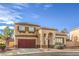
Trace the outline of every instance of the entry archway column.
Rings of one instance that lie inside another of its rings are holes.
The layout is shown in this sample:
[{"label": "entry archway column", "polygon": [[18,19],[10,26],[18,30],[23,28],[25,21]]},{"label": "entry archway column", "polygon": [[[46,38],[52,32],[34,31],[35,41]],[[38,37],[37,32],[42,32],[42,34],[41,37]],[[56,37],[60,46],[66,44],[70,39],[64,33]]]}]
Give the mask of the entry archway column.
[{"label": "entry archway column", "polygon": [[48,34],[46,34],[46,36],[45,40],[46,44],[45,45],[47,49],[48,47]]}]

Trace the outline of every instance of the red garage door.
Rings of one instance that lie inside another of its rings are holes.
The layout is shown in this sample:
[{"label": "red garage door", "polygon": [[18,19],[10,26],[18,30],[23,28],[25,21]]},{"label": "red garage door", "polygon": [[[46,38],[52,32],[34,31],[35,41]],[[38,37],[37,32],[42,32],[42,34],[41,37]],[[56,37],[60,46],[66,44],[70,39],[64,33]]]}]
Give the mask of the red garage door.
[{"label": "red garage door", "polygon": [[36,44],[35,39],[18,39],[18,48],[35,48],[36,45],[35,42]]}]

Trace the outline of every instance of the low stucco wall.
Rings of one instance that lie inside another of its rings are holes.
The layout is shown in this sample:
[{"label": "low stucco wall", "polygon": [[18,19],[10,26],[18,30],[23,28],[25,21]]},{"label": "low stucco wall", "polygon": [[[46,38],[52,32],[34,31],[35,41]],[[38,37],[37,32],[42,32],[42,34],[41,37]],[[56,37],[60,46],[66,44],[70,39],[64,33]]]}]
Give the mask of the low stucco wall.
[{"label": "low stucco wall", "polygon": [[73,48],[71,47],[75,48],[73,47],[79,47],[79,42],[69,41],[66,42],[66,47],[69,48]]},{"label": "low stucco wall", "polygon": [[14,48],[15,44],[14,42],[9,42],[9,48]]}]

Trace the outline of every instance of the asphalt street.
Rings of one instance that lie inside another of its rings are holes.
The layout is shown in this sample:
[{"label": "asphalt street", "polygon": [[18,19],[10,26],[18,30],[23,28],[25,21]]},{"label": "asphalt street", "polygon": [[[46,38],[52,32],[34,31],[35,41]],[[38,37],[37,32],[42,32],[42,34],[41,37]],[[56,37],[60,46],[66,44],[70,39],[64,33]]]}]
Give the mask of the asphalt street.
[{"label": "asphalt street", "polygon": [[42,52],[44,53],[38,53],[28,54],[16,55],[19,56],[79,56],[79,52]]}]

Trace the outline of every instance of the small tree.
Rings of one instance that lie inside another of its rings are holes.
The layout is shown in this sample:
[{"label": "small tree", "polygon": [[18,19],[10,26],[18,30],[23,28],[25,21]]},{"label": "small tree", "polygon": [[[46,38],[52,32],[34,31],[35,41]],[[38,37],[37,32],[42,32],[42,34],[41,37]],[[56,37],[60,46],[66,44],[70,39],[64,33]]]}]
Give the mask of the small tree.
[{"label": "small tree", "polygon": [[13,30],[9,29],[10,28],[6,26],[4,29],[4,36],[6,39],[10,38],[13,32]]},{"label": "small tree", "polygon": [[68,33],[68,31],[65,27],[63,30],[60,31],[63,33]]},{"label": "small tree", "polygon": [[0,35],[0,39],[3,39],[3,35],[1,33]]},{"label": "small tree", "polygon": [[69,41],[70,40],[69,37],[69,33],[67,29],[65,27],[61,32],[66,34],[67,35],[67,39],[65,40]]},{"label": "small tree", "polygon": [[8,47],[9,43],[8,39],[9,40],[10,39],[13,32],[14,31],[8,28],[10,27],[6,26],[3,31],[4,33],[4,37],[6,41]]}]

